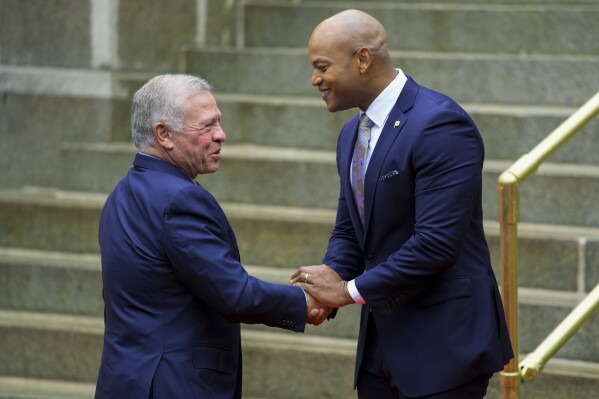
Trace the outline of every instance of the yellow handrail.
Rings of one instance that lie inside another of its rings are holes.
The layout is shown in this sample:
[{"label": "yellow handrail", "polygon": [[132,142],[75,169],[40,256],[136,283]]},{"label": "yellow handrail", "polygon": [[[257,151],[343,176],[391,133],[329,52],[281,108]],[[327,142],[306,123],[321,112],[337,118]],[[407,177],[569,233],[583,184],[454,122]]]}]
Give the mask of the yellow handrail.
[{"label": "yellow handrail", "polygon": [[599,283],[570,313],[550,334],[536,349],[525,357],[520,364],[520,371],[523,382],[528,382],[534,380],[540,373],[549,359],[557,352],[578,329],[586,322],[599,307]]},{"label": "yellow handrail", "polygon": [[[584,126],[599,114],[599,91],[559,126],[532,150],[518,159],[515,163],[500,175],[498,181],[499,200],[498,215],[500,230],[501,291],[506,318],[515,356],[506,366],[500,375],[504,399],[518,399],[521,380],[525,381],[518,366],[519,348],[518,323],[518,269],[517,256],[518,252],[517,229],[519,218],[519,184],[533,175],[541,164],[579,131]],[[530,377],[534,378],[547,361],[584,321],[580,318],[597,307],[591,303],[599,301],[599,291],[595,299],[595,288],[587,300],[583,301],[540,346],[531,359],[532,364],[527,361],[523,366]],[[581,306],[588,310],[579,312]],[[562,326],[566,323],[574,328]]]}]

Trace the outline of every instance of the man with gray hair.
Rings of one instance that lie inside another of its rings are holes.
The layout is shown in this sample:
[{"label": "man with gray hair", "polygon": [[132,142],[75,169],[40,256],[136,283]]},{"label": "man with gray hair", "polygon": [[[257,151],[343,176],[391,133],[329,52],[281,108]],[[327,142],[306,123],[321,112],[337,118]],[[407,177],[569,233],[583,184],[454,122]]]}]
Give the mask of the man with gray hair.
[{"label": "man with gray hair", "polygon": [[221,147],[227,136],[221,126],[221,114],[206,80],[187,75],[162,75],[151,79],[134,94],[132,110],[132,136],[138,150],[131,169],[110,194],[102,212],[99,228],[105,310],[104,345],[95,398],[241,398],[241,372],[240,323],[259,323],[302,333],[306,323],[320,324],[330,312],[298,287],[271,284],[250,276],[241,264],[235,236],[223,211],[213,196],[193,180],[197,175],[217,172],[221,156]]}]

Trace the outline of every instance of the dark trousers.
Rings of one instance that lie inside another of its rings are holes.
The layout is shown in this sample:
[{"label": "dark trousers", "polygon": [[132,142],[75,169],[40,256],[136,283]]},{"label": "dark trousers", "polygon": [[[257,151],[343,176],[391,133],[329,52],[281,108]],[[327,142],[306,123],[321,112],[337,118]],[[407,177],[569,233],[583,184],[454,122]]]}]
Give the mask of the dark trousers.
[{"label": "dark trousers", "polygon": [[374,318],[370,316],[367,333],[363,357],[357,382],[358,398],[361,399],[480,399],[484,398],[492,374],[484,374],[465,384],[447,391],[440,392],[432,395],[415,398],[406,396],[394,384],[391,378],[379,344],[378,335],[374,321]]}]

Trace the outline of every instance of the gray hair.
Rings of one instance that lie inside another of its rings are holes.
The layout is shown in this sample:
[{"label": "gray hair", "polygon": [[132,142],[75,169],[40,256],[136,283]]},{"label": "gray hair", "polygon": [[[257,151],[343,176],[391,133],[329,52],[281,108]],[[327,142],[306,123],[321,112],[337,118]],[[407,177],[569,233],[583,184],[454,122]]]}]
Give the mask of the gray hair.
[{"label": "gray hair", "polygon": [[205,80],[195,76],[179,74],[168,74],[156,76],[146,83],[134,94],[132,104],[131,127],[132,136],[135,146],[139,149],[149,148],[154,142],[153,125],[158,122],[162,122],[170,130],[179,134],[182,130],[185,117],[185,105],[187,100],[205,91],[212,92],[212,86]]}]

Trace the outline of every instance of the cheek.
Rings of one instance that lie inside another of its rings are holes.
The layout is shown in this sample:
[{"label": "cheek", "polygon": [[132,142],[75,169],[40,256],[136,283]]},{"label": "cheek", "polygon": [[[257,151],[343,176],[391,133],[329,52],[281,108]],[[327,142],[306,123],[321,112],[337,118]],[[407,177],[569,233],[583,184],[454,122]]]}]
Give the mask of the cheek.
[{"label": "cheek", "polygon": [[189,149],[195,151],[193,152],[198,152],[204,149],[205,147],[204,141],[201,136],[199,137],[194,137],[190,139],[187,143],[189,147]]},{"label": "cheek", "polygon": [[196,153],[203,158],[206,158],[208,153],[210,152],[211,141],[199,139],[195,144],[194,147],[196,149]]}]

